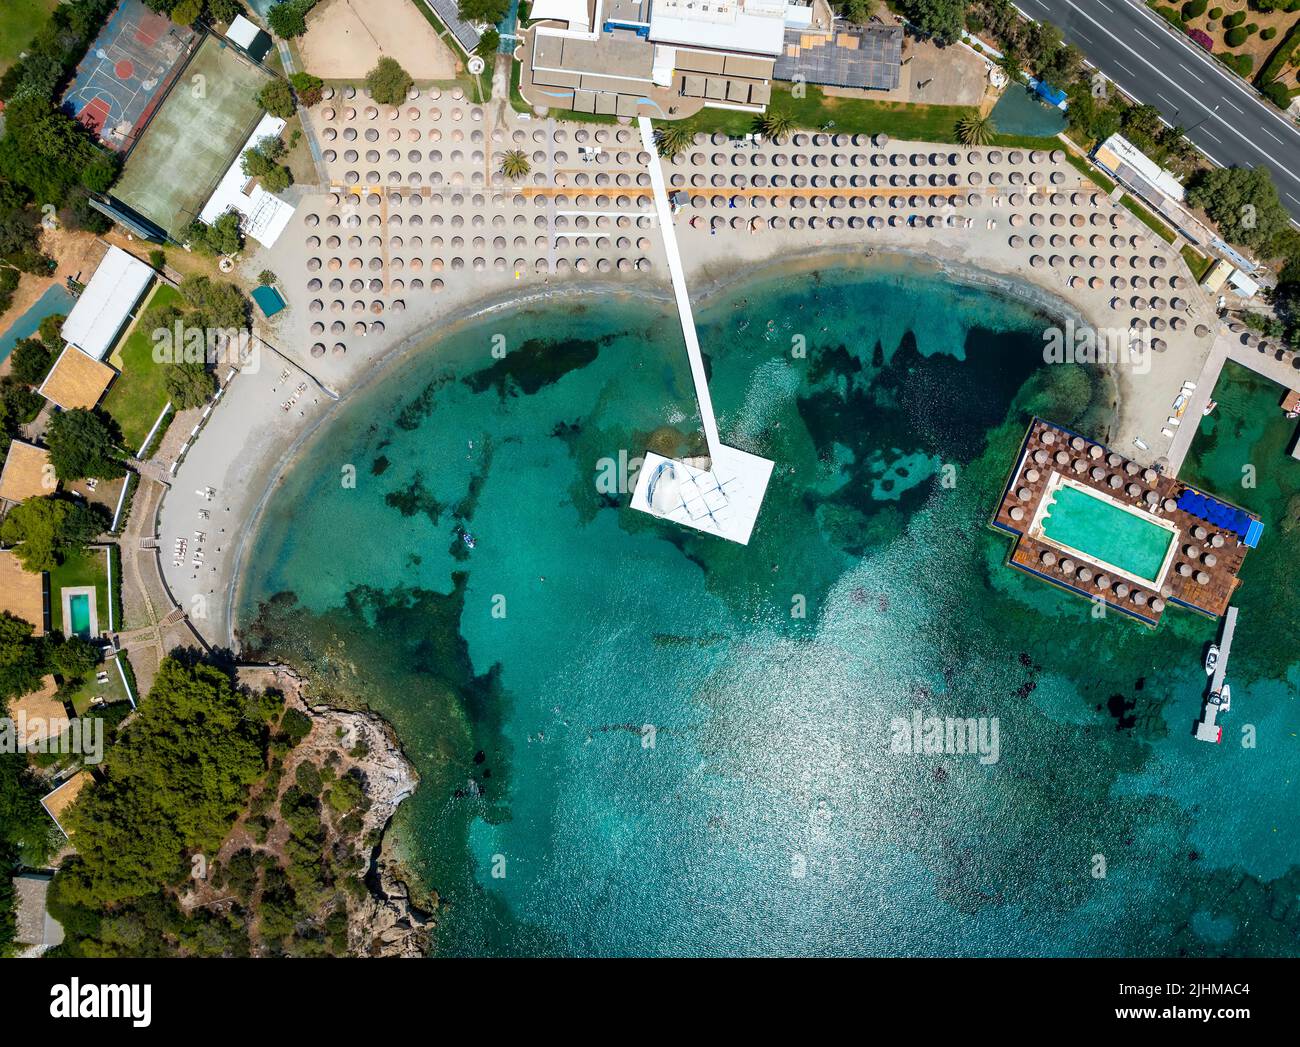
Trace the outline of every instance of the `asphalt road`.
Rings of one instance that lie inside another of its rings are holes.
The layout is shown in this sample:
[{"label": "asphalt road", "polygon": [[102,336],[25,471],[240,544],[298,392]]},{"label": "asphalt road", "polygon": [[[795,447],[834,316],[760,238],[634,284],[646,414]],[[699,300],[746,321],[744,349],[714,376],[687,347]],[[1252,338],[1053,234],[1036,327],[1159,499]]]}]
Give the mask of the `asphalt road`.
[{"label": "asphalt road", "polygon": [[1300,225],[1300,128],[1269,103],[1258,98],[1248,86],[1190,40],[1167,30],[1161,18],[1138,0],[1014,0],[1025,15],[1057,25],[1065,37],[1129,96],[1158,108],[1169,123],[1184,127],[1189,138],[1212,160],[1222,166],[1268,167],[1282,201]]}]

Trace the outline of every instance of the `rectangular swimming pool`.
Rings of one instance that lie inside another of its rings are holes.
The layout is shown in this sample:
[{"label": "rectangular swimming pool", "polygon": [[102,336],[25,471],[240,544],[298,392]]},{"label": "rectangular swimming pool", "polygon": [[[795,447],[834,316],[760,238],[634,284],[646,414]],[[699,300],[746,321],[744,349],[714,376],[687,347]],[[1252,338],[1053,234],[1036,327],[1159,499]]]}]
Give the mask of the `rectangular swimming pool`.
[{"label": "rectangular swimming pool", "polygon": [[72,594],[68,599],[70,618],[69,626],[71,634],[87,639],[91,639],[90,603],[89,596],[84,593]]},{"label": "rectangular swimming pool", "polygon": [[1107,499],[1103,495],[1072,486],[1063,485],[1050,495],[1039,525],[1043,536],[1054,543],[1070,548],[1091,559],[1153,584],[1159,580],[1171,546],[1178,539],[1175,531]]}]

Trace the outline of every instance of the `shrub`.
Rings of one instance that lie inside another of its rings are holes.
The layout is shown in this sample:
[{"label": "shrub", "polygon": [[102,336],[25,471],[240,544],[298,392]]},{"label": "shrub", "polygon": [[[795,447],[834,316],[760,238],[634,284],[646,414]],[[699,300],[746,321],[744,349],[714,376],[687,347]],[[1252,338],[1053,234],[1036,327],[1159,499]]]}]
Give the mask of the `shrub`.
[{"label": "shrub", "polygon": [[258,101],[267,112],[276,117],[283,119],[287,119],[293,116],[296,110],[294,101],[293,92],[288,82],[278,78],[266,84],[258,94]]},{"label": "shrub", "polygon": [[1176,28],[1180,30],[1185,30],[1186,26],[1182,17],[1176,9],[1165,6],[1155,6],[1156,12],[1168,22]]},{"label": "shrub", "polygon": [[1239,26],[1245,21],[1246,15],[1244,11],[1229,14],[1223,21],[1224,29],[1230,29]]},{"label": "shrub", "polygon": [[1244,44],[1248,38],[1248,32],[1242,27],[1237,27],[1229,30],[1225,35],[1225,42],[1227,46],[1235,48]]},{"label": "shrub", "polygon": [[373,99],[380,104],[398,105],[405,101],[407,93],[413,85],[412,78],[395,59],[385,56],[380,58],[375,68],[371,70],[367,77],[367,86]]},{"label": "shrub", "polygon": [[1287,110],[1291,102],[1290,91],[1282,81],[1272,81],[1261,90],[1265,97],[1280,109]]},{"label": "shrub", "polygon": [[314,0],[288,0],[271,7],[267,16],[268,24],[274,34],[286,39],[303,35],[306,31],[305,16],[313,5]]},{"label": "shrub", "polygon": [[322,79],[305,72],[295,72],[290,77],[290,84],[297,95],[299,103],[305,107],[310,107],[319,103],[322,99],[324,83]]},{"label": "shrub", "polygon": [[1224,53],[1216,56],[1221,63],[1243,78],[1248,78],[1253,69],[1255,63],[1252,55],[1237,55],[1229,53]]},{"label": "shrub", "polygon": [[1213,51],[1213,41],[1209,34],[1199,29],[1190,29],[1187,36],[1207,51]]},{"label": "shrub", "polygon": [[160,270],[165,266],[166,259],[165,252],[160,249],[155,249],[150,251],[149,256],[149,260],[151,267]]},{"label": "shrub", "polygon": [[1185,19],[1193,19],[1201,16],[1206,12],[1208,5],[1208,0],[1190,0],[1182,6],[1182,14]]},{"label": "shrub", "polygon": [[1222,7],[1217,7],[1217,6],[1209,10],[1209,18],[1216,21],[1223,17],[1223,11]]},{"label": "shrub", "polygon": [[1273,26],[1270,26],[1263,29],[1260,33],[1260,38],[1265,41],[1272,40],[1277,34],[1277,28]]},{"label": "shrub", "polygon": [[180,0],[171,10],[171,18],[174,23],[180,26],[188,26],[198,19],[202,11],[203,4],[202,0]]}]

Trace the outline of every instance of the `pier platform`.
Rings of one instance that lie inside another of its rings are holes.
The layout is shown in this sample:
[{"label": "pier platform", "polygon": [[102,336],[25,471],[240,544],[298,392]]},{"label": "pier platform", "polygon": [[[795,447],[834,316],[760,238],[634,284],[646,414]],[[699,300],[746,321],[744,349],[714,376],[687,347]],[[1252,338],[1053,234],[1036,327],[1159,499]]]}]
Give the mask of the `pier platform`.
[{"label": "pier platform", "polygon": [[659,226],[664,242],[665,252],[709,457],[708,462],[672,460],[647,450],[630,505],[636,510],[741,544],[748,543],[761,508],[774,462],[721,443],[674,226],[672,210],[650,120],[642,116],[638,122],[643,147],[649,156],[648,168]]}]

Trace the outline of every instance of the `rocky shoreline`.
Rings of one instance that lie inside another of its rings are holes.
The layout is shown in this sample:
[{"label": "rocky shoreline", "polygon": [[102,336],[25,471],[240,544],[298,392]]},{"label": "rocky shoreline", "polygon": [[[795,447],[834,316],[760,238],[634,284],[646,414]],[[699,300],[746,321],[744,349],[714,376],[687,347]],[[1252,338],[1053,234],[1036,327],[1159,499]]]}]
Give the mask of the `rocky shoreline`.
[{"label": "rocky shoreline", "polygon": [[372,842],[362,875],[368,894],[348,901],[348,954],[367,957],[421,957],[429,954],[438,899],[411,888],[412,877],[392,850],[389,832],[397,807],[419,787],[419,775],[405,755],[394,728],[374,711],[346,709],[310,699],[310,681],[291,667],[278,665],[240,668],[239,681],[251,687],[276,689],[284,695],[286,707],[297,709],[313,720],[312,730],[294,751],[296,759],[325,758],[342,753],[348,768],[361,771],[369,804],[362,817],[361,839]]}]

